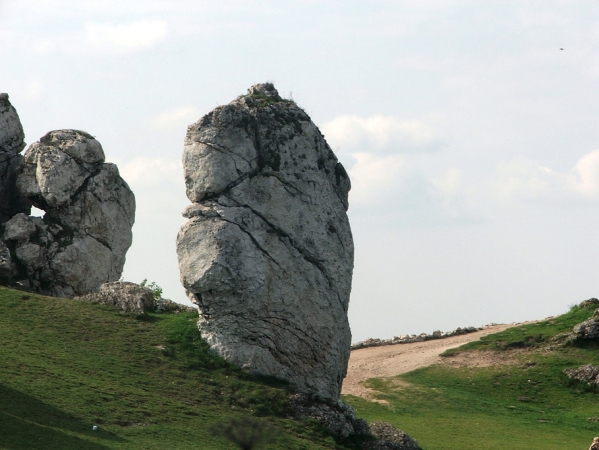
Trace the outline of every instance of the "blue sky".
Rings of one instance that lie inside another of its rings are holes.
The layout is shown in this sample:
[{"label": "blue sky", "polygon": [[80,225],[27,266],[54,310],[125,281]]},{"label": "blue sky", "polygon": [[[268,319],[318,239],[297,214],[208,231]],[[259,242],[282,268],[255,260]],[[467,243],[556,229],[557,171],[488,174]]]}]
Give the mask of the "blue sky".
[{"label": "blue sky", "polygon": [[228,103],[256,82],[272,81],[283,96],[295,99],[312,117],[352,176],[349,214],[357,249],[350,317],[354,340],[538,318],[563,312],[569,305],[599,294],[599,233],[594,229],[599,215],[599,3],[587,1],[185,1],[142,1],[0,0],[0,91],[7,92],[20,115],[29,145],[52,129],[73,128],[88,131],[102,143],[108,161],[115,162],[136,194],[138,206],[133,245],[127,256],[124,279],[156,281],[173,300],[186,301],[179,282],[174,242],[186,204],[180,159],[186,127],[218,105]]}]

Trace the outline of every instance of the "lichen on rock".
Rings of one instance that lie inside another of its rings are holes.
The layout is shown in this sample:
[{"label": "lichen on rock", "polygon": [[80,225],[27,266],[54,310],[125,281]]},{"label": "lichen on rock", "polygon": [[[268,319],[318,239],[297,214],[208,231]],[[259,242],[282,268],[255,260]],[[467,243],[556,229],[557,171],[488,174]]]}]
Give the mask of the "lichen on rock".
[{"label": "lichen on rock", "polygon": [[271,83],[252,86],[247,94],[224,106],[218,107],[188,128],[183,155],[184,173],[188,199],[194,203],[183,212],[189,220],[182,226],[177,239],[177,249],[182,282],[191,300],[199,306],[200,314],[199,325],[202,335],[217,353],[249,371],[288,380],[298,391],[337,400],[346,373],[351,337],[347,316],[353,266],[353,241],[347,216],[349,177],[320,132],[304,111],[291,101],[282,99]]}]

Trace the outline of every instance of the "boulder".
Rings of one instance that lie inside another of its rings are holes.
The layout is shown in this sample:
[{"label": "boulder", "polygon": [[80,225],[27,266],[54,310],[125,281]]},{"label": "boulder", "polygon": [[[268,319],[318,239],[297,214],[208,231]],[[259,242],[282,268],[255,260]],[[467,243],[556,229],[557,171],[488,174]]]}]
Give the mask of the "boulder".
[{"label": "boulder", "polygon": [[250,372],[277,377],[289,381],[298,391],[337,400],[346,373],[351,337],[347,316],[353,266],[353,240],[346,212],[348,205],[349,178],[317,127],[296,103],[281,98],[271,83],[255,85],[244,95],[227,105],[218,107],[188,128],[183,154],[184,172],[187,195],[192,203],[183,213],[187,220],[177,236],[177,250],[182,283],[192,301],[199,306],[201,334],[218,354]]},{"label": "boulder", "polygon": [[599,338],[599,308],[591,318],[573,327],[573,334],[574,338],[579,339],[592,339]]},{"label": "boulder", "polygon": [[144,314],[148,310],[153,310],[155,306],[154,297],[152,290],[134,283],[122,281],[103,283],[98,292],[78,297],[74,299],[110,306],[124,313],[130,313],[138,315]]},{"label": "boulder", "polygon": [[13,270],[12,260],[9,249],[4,242],[0,239],[0,283],[7,284],[11,282]]},{"label": "boulder", "polygon": [[29,213],[30,209],[26,202],[22,199],[17,190],[15,185],[16,177],[22,163],[23,157],[20,153],[25,146],[23,129],[18,115],[14,107],[12,106],[6,93],[0,93],[0,224],[3,223],[18,212],[22,212]]},{"label": "boulder", "polygon": [[363,419],[357,419],[355,409],[341,401],[331,402],[324,402],[313,396],[305,394],[294,394],[290,399],[287,409],[287,414],[289,418],[299,420],[312,419],[318,422],[333,436],[337,439],[343,441],[351,437],[360,436],[369,436],[370,434],[367,422]]},{"label": "boulder", "polygon": [[372,435],[378,439],[378,441],[365,443],[362,447],[365,450],[420,450],[419,444],[407,434],[388,423],[381,421],[377,421],[369,424],[369,430]]},{"label": "boulder", "polygon": [[590,364],[582,365],[577,368],[570,368],[564,370],[564,374],[569,378],[580,382],[585,383],[590,386],[599,384],[599,380],[597,378],[599,374],[599,366]]},{"label": "boulder", "polygon": [[105,283],[101,285],[98,291],[84,296],[75,297],[76,300],[87,301],[94,303],[110,306],[123,313],[137,315],[142,315],[148,311],[161,312],[196,312],[195,308],[182,305],[167,299],[159,298],[155,298],[153,291],[149,288],[135,283],[123,281]]},{"label": "boulder", "polygon": [[97,291],[104,282],[119,280],[124,266],[126,253],[131,244],[135,210],[135,198],[127,184],[120,176],[116,165],[104,162],[104,154],[100,143],[87,133],[75,130],[57,130],[47,134],[27,149],[15,185],[22,199],[46,212],[43,218],[29,216],[23,213],[17,213],[4,223],[2,238],[9,249],[13,260],[13,281],[44,293],[64,297],[71,297]]}]

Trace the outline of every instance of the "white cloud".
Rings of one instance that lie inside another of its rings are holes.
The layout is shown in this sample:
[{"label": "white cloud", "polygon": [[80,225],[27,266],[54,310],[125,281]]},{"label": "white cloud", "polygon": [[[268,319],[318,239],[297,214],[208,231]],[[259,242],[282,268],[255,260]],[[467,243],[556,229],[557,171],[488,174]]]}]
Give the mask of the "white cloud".
[{"label": "white cloud", "polygon": [[502,200],[517,198],[528,200],[543,200],[547,201],[556,200],[599,200],[599,150],[595,150],[580,158],[574,167],[568,172],[557,171],[521,157],[508,162],[501,162],[498,166],[496,179],[493,185],[494,192]]},{"label": "white cloud", "polygon": [[378,114],[370,117],[361,117],[353,115],[342,115],[324,124],[320,127],[331,147],[343,153],[361,152],[378,153],[405,153],[429,148],[438,143],[434,130],[428,125],[420,121],[414,120],[405,121],[395,116],[387,116]]},{"label": "white cloud", "polygon": [[405,165],[403,157],[399,155],[390,155],[381,157],[370,153],[362,152],[364,153],[353,153],[352,156],[356,161],[349,171],[350,178],[352,183],[352,188],[350,192],[350,202],[362,204],[366,204],[382,191],[391,187],[396,181],[402,169]]},{"label": "white cloud", "polygon": [[583,156],[577,163],[574,169],[575,175],[575,179],[573,185],[573,190],[586,197],[599,197],[599,149],[591,152]]},{"label": "white cloud", "polygon": [[151,47],[164,39],[167,33],[167,27],[165,22],[160,20],[139,20],[128,24],[121,25],[103,24],[91,22],[86,25],[86,43],[93,49],[100,52],[113,53],[128,53],[147,49]]},{"label": "white cloud", "polygon": [[166,111],[155,116],[152,120],[152,124],[158,128],[164,130],[186,130],[187,126],[199,119],[200,115],[200,111],[194,106],[186,106],[176,109]]},{"label": "white cloud", "polygon": [[41,96],[45,90],[45,85],[43,81],[34,79],[30,81],[25,85],[23,95],[28,100],[35,100],[41,97]]},{"label": "white cloud", "polygon": [[160,185],[165,182],[175,186],[182,186],[183,182],[183,173],[182,162],[177,159],[137,157],[128,162],[116,161],[120,173],[123,178],[131,187],[134,192],[138,189],[146,189]]},{"label": "white cloud", "polygon": [[432,184],[443,194],[448,197],[455,197],[459,192],[462,185],[462,171],[456,168],[448,168],[441,177],[436,178],[432,179]]}]

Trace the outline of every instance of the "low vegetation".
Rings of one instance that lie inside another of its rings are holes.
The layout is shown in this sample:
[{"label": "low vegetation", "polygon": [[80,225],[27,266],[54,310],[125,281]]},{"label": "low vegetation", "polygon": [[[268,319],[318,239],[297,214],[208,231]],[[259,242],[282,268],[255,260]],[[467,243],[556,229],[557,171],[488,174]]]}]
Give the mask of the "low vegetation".
[{"label": "low vegetation", "polygon": [[587,449],[593,436],[599,435],[599,396],[596,388],[569,380],[563,373],[564,369],[585,364],[599,364],[598,342],[569,341],[559,337],[592,315],[594,308],[584,309],[573,307],[567,314],[535,323],[514,327],[445,353],[448,362],[467,353],[484,352],[487,358],[496,358],[495,364],[484,367],[470,367],[466,364],[445,364],[432,366],[389,379],[371,379],[367,386],[376,391],[376,398],[387,403],[375,403],[354,397],[345,397],[345,401],[355,406],[360,416],[370,420],[386,420],[416,438],[424,449],[460,450],[465,449],[556,449]]},{"label": "low vegetation", "polygon": [[[15,450],[197,449],[230,450],[261,441],[264,449],[343,449],[313,423],[284,419],[289,388],[277,380],[252,378],[210,352],[197,330],[195,313],[150,314],[137,318],[123,315],[103,306],[79,301],[46,297],[6,288],[0,290],[0,448]],[[585,364],[599,364],[599,343],[568,340],[558,337],[593,314],[593,309],[572,308],[567,314],[540,322],[518,326],[446,353],[446,361],[455,363],[432,366],[391,379],[372,379],[367,382],[381,404],[350,396],[343,399],[358,409],[358,415],[371,421],[384,420],[407,432],[427,450],[498,449],[555,450],[587,448],[592,437],[599,434],[599,396],[596,387],[570,381],[563,373],[564,369]],[[481,352],[497,361],[485,367],[468,367],[457,360],[474,352]],[[246,431],[236,429],[243,423]]]},{"label": "low vegetation", "polygon": [[226,434],[210,432],[222,424],[258,417],[280,436],[279,443],[266,448],[309,450],[341,448],[319,428],[310,423],[283,419],[289,388],[276,380],[253,378],[211,353],[197,330],[197,315],[192,313],[150,314],[137,318],[120,314],[107,307],[80,301],[47,297],[0,287],[0,444],[0,448],[13,450],[126,449],[238,449],[237,445],[227,440]]}]

